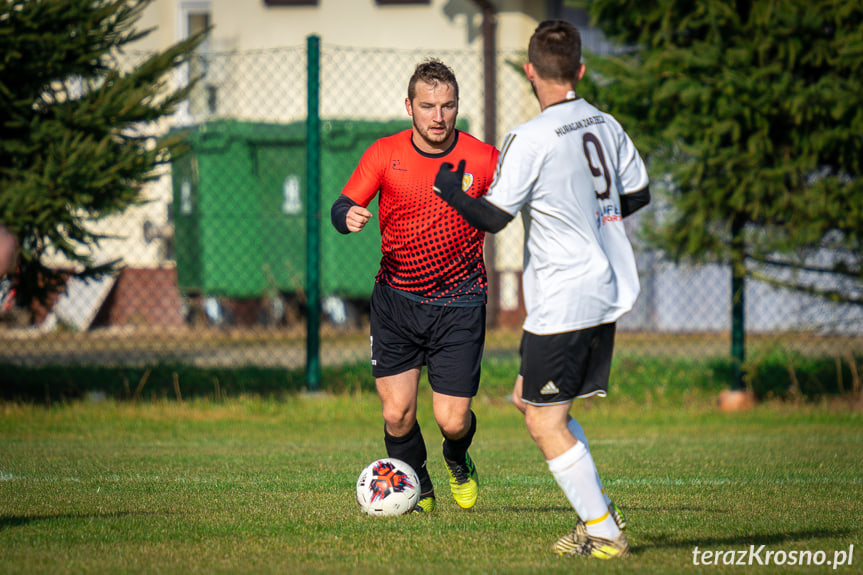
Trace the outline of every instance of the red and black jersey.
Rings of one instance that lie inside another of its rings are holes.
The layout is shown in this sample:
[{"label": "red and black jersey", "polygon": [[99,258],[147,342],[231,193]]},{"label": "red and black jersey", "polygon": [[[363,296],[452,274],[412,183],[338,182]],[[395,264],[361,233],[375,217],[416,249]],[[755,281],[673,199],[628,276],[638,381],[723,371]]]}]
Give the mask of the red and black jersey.
[{"label": "red and black jersey", "polygon": [[483,256],[484,233],[472,227],[451,207],[433,192],[434,180],[442,163],[447,162],[457,165],[462,158],[466,160],[463,188],[466,193],[474,197],[485,195],[493,179],[498,157],[497,149],[457,130],[454,143],[448,151],[435,155],[423,153],[414,146],[411,139],[412,129],[376,141],[367,151],[341,193],[366,208],[378,192],[382,258],[376,281],[404,292],[426,303],[462,305],[485,302],[487,282]]}]

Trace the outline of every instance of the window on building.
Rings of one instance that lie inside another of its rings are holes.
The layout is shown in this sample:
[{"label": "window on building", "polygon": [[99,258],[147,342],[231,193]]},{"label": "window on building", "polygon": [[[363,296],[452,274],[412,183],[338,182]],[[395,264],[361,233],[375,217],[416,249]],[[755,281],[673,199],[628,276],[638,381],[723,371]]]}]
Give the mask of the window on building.
[{"label": "window on building", "polygon": [[318,4],[318,0],[264,0],[264,3],[269,6],[315,6]]},{"label": "window on building", "polygon": [[[189,77],[196,77],[200,76],[202,80],[189,95],[188,112],[196,117],[216,113],[216,105],[214,87],[208,84],[207,79],[209,51],[209,40],[205,40],[199,47],[195,55],[189,60]],[[208,28],[211,22],[209,3],[205,2],[189,2],[181,5],[183,24],[183,36],[188,37]]]}]

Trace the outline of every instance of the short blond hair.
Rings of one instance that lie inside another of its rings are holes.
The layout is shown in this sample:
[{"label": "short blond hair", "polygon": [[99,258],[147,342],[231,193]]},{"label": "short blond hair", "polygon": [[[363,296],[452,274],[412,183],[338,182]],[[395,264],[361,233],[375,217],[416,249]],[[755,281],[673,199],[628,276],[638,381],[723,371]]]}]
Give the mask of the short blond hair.
[{"label": "short blond hair", "polygon": [[417,82],[422,81],[433,86],[438,83],[448,84],[452,86],[454,90],[454,95],[457,103],[459,96],[459,89],[455,74],[451,69],[438,59],[431,58],[415,66],[415,70],[409,81],[408,88],[408,100],[412,102],[416,95],[416,86]]}]

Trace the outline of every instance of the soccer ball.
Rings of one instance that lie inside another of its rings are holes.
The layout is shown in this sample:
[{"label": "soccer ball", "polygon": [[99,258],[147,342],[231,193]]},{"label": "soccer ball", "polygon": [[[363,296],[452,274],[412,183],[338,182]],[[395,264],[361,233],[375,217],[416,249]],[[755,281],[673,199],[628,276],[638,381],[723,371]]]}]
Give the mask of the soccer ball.
[{"label": "soccer ball", "polygon": [[419,498],[420,490],[419,479],[414,469],[408,464],[398,459],[390,458],[385,458],[374,461],[361,472],[356,485],[356,493],[357,501],[362,511],[369,515],[376,516],[392,516],[399,515],[409,512],[416,504]]}]

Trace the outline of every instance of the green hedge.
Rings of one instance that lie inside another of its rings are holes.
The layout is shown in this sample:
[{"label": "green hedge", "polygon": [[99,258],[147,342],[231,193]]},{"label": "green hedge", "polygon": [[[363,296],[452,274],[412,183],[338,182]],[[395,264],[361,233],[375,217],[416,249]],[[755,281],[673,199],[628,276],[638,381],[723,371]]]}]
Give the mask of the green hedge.
[{"label": "green hedge", "polygon": [[[0,364],[0,400],[50,402],[100,396],[123,400],[165,398],[211,397],[215,399],[246,394],[266,396],[282,396],[306,391],[305,371],[258,367],[210,368],[167,364],[147,367],[63,366],[24,367]],[[727,387],[732,380],[732,362],[728,360],[699,361],[694,359],[637,357],[621,354],[615,358],[610,381],[611,392],[639,401],[661,397],[674,400],[696,393],[713,394]],[[749,384],[759,397],[798,398],[812,399],[860,392],[859,374],[850,357],[840,361],[835,358],[794,356],[784,353],[773,353],[747,363],[746,371]],[[374,382],[368,364],[364,363],[322,370],[320,391],[338,392],[374,391]],[[519,368],[518,358],[512,356],[504,358],[489,357],[484,360],[480,394],[497,397],[508,396]],[[852,359],[861,364],[861,356]]]}]

